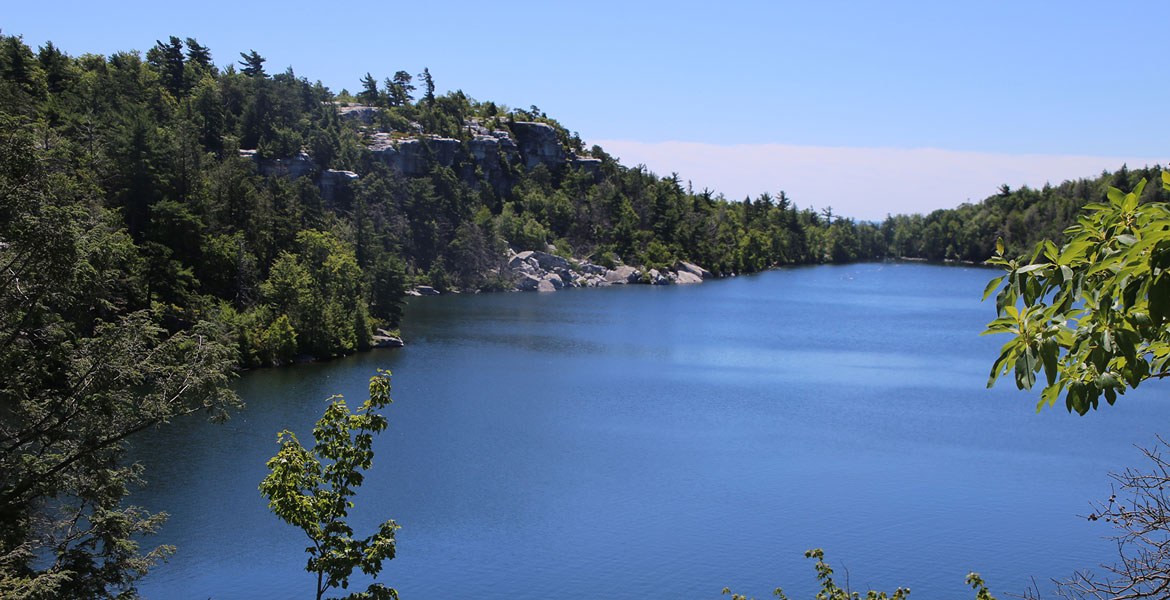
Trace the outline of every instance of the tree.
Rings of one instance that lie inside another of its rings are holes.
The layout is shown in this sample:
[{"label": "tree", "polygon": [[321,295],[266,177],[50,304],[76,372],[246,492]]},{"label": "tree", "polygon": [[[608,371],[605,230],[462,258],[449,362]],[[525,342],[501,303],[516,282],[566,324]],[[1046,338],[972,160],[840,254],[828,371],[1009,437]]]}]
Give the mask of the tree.
[{"label": "tree", "polygon": [[238,63],[244,68],[240,71],[246,76],[256,78],[262,78],[266,76],[265,72],[263,68],[263,64],[266,60],[255,51],[253,50],[246,54],[241,51],[240,56],[244,59]]},{"label": "tree", "polygon": [[362,79],[361,82],[364,90],[357,94],[357,98],[364,104],[371,105],[377,105],[380,95],[378,88],[378,81],[368,72]]},{"label": "tree", "polygon": [[[381,370],[369,380],[369,398],[354,414],[348,409],[341,396],[333,396],[324,414],[313,429],[315,444],[310,451],[302,447],[292,432],[286,430],[277,435],[281,451],[266,463],[271,472],[258,486],[271,509],[282,520],[303,530],[313,545],[305,549],[309,556],[305,570],[317,574],[316,599],[320,600],[332,588],[348,589],[349,578],[355,568],[375,578],[381,570],[383,561],[393,559],[395,555],[395,531],[400,528],[392,519],[382,523],[377,532],[365,538],[355,540],[353,530],[346,521],[353,504],[350,499],[364,480],[363,471],[371,467],[373,456],[373,435],[386,429],[387,418],[375,412],[390,403],[390,372]],[[362,593],[351,593],[343,598],[398,599],[397,591],[374,582]]]},{"label": "tree", "polygon": [[[985,289],[984,300],[996,291],[996,316],[984,333],[1007,333],[1012,336],[991,368],[989,387],[1001,376],[1013,370],[1017,388],[1030,390],[1043,370],[1047,381],[1037,407],[1054,404],[1063,393],[1067,409],[1082,414],[1097,408],[1102,394],[1110,405],[1117,396],[1147,380],[1170,377],[1170,209],[1163,203],[1138,204],[1146,183],[1144,179],[1128,194],[1110,186],[1107,203],[1092,203],[1067,232],[1069,241],[1059,248],[1049,240],[1037,244],[1030,260],[1005,258],[1002,239],[997,246],[997,252],[989,262],[1003,266],[1008,273],[991,281]],[[1162,187],[1170,191],[1170,173],[1162,172]]]},{"label": "tree", "polygon": [[386,86],[391,106],[402,106],[407,104],[413,100],[411,93],[416,88],[411,84],[412,78],[408,72],[399,70],[395,73],[393,80],[387,79]]},{"label": "tree", "polygon": [[147,61],[159,71],[161,80],[169,93],[177,98],[185,91],[184,78],[184,62],[183,43],[177,36],[170,36],[168,42],[156,41],[156,45],[147,52]]},{"label": "tree", "polygon": [[123,504],[130,488],[140,482],[141,468],[123,461],[126,439],[184,414],[206,411],[219,418],[237,401],[226,388],[234,355],[220,340],[220,328],[201,322],[175,334],[159,327],[157,316],[146,310],[126,311],[140,292],[123,277],[137,269],[135,246],[70,175],[47,173],[45,159],[16,120],[0,116],[0,374],[0,569],[0,597],[11,599],[133,597],[133,584],[153,563],[174,551],[166,545],[144,553],[139,550],[140,537],[157,529],[165,517]]},{"label": "tree", "polygon": [[187,49],[187,57],[189,62],[204,69],[210,70],[212,66],[210,49],[206,46],[201,45],[193,38],[188,37],[185,41]]},{"label": "tree", "polygon": [[423,80],[425,92],[424,101],[428,107],[433,107],[435,102],[435,97],[434,93],[435,89],[435,85],[428,68],[424,68],[424,71],[418,76]]}]

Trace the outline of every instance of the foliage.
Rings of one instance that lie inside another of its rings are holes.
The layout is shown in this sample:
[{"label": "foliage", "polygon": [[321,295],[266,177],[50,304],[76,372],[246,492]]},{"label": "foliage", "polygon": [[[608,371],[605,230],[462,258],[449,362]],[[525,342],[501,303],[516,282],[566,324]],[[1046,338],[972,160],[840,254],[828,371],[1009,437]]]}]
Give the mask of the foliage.
[{"label": "foliage", "polygon": [[149,296],[132,278],[141,269],[132,240],[113,225],[109,214],[94,203],[89,186],[66,174],[50,172],[27,131],[13,119],[0,117],[0,566],[0,597],[16,599],[121,597],[134,595],[134,582],[173,549],[165,546],[140,552],[141,535],[154,532],[166,517],[123,504],[130,489],[140,483],[141,467],[124,463],[125,441],[135,434],[185,414],[204,411],[218,418],[237,400],[225,387],[235,358],[216,324],[196,320],[177,332],[165,328],[158,312],[144,307]]},{"label": "foliage", "polygon": [[[1002,186],[1000,192],[976,203],[965,203],[953,209],[940,209],[925,215],[892,215],[882,222],[880,231],[893,256],[926,258],[932,260],[955,260],[981,263],[994,253],[998,239],[1002,240],[1007,254],[1013,256],[1030,253],[1038,242],[1061,239],[1064,230],[1075,224],[1082,207],[1087,204],[1103,201],[1110,186],[1130,190],[1140,178],[1159,179],[1162,169],[1156,166],[1131,170],[1124,165],[1114,173],[1105,172],[1095,178],[1064,182],[1057,185],[1045,185],[1039,189],[1024,187],[1012,190]],[[1141,203],[1170,201],[1170,193],[1159,186],[1147,186],[1139,198]]]},{"label": "foliage", "polygon": [[[309,555],[306,570],[317,574],[316,599],[320,599],[331,588],[347,589],[350,576],[356,567],[369,576],[377,576],[385,560],[393,559],[395,554],[395,531],[400,527],[392,520],[385,521],[370,537],[355,540],[353,530],[346,521],[353,504],[350,499],[363,482],[363,470],[370,468],[373,457],[373,436],[387,428],[387,419],[376,412],[390,403],[390,373],[379,369],[379,374],[370,379],[369,399],[353,414],[339,396],[333,396],[324,414],[313,429],[315,444],[310,451],[302,447],[292,432],[282,431],[277,438],[282,450],[266,464],[271,472],[258,487],[278,517],[305,532],[313,545],[306,549]],[[397,591],[374,582],[364,593],[351,593],[344,598],[397,599]]]},{"label": "foliage", "polygon": [[[1077,224],[1066,230],[1068,241],[1059,248],[1049,240],[1038,244],[1029,260],[1005,258],[1002,243],[990,262],[1005,267],[1007,274],[992,280],[985,289],[984,299],[999,289],[996,299],[997,316],[984,333],[1009,333],[1013,338],[1004,345],[990,372],[989,387],[1001,376],[1013,370],[1016,387],[1030,390],[1042,370],[1046,378],[1038,408],[1054,404],[1063,393],[1067,409],[1082,414],[1097,408],[1102,395],[1110,405],[1129,388],[1135,388],[1147,379],[1170,377],[1170,235],[1170,211],[1164,203],[1138,203],[1146,184],[1144,178],[1129,194],[1110,187],[1107,202],[1087,205]],[[1170,173],[1164,172],[1162,186],[1170,190]]]},{"label": "foliage", "polygon": [[[814,565],[821,588],[815,596],[816,600],[858,600],[862,597],[859,592],[854,592],[849,589],[847,584],[845,588],[840,587],[833,577],[834,571],[824,559],[824,551],[818,548],[805,551],[805,558],[814,558],[818,561]],[[865,600],[905,600],[910,593],[910,589],[898,587],[892,594],[872,590],[866,591]],[[970,573],[965,580],[976,592],[976,600],[995,600],[981,578],[977,573]],[[728,588],[724,588],[721,595],[730,595],[733,600],[750,600],[747,596],[734,593]],[[780,600],[789,600],[783,592],[782,588],[776,588],[773,592],[773,596]]]}]

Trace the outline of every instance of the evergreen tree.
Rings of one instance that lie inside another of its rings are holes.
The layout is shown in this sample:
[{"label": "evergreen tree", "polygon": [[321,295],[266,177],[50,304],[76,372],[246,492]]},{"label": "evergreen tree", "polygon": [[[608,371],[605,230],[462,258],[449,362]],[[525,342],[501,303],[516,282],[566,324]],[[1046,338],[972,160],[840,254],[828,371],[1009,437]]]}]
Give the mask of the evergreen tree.
[{"label": "evergreen tree", "polygon": [[424,72],[419,75],[423,79],[425,92],[424,101],[428,107],[433,107],[435,103],[435,85],[428,68],[424,68]]},{"label": "evergreen tree", "polygon": [[245,75],[252,78],[265,78],[266,74],[263,68],[263,64],[266,60],[255,51],[253,50],[246,54],[241,51],[240,56],[244,59],[238,63],[243,67],[241,72]]},{"label": "evergreen tree", "polygon": [[394,107],[409,104],[413,99],[411,93],[416,88],[411,84],[412,80],[411,74],[401,70],[396,72],[392,80],[386,80],[386,87],[389,98],[390,105]]},{"label": "evergreen tree", "polygon": [[208,70],[212,69],[211,54],[209,48],[200,44],[193,38],[188,37],[185,41],[187,49],[187,57],[189,62],[202,68]]},{"label": "evergreen tree", "polygon": [[164,86],[171,95],[177,98],[184,94],[186,87],[184,81],[184,57],[182,40],[175,36],[170,36],[167,44],[156,40],[156,45],[147,52],[147,62],[158,70]]},{"label": "evergreen tree", "polygon": [[368,71],[361,81],[363,91],[358,93],[357,97],[363,104],[372,105],[378,105],[380,94],[378,88],[378,82]]}]

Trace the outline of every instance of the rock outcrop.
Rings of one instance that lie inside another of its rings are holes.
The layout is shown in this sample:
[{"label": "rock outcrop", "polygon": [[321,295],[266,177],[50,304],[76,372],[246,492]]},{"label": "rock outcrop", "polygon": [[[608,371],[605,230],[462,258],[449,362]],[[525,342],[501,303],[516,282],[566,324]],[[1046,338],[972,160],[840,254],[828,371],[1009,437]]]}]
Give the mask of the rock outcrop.
[{"label": "rock outcrop", "polygon": [[713,277],[712,273],[701,267],[692,263],[684,261],[679,261],[676,267],[679,273],[687,272],[701,279],[708,279]]},{"label": "rock outcrop", "polygon": [[371,346],[377,348],[400,347],[404,347],[404,341],[399,337],[383,329],[379,328],[371,338]]},{"label": "rock outcrop", "polygon": [[366,125],[373,125],[376,115],[383,109],[375,106],[361,105],[353,105],[343,106],[337,105],[338,115],[342,121],[349,121],[356,120],[361,122]]},{"label": "rock outcrop", "polygon": [[[407,131],[376,130],[381,107],[359,105],[335,106],[342,121],[357,122],[368,137],[367,147],[376,159],[404,177],[426,176],[433,164],[457,169],[456,174],[465,182],[474,186],[485,180],[497,193],[506,194],[515,184],[516,169],[530,170],[542,165],[555,172],[567,167],[584,169],[595,177],[600,177],[602,161],[592,157],[575,155],[562,145],[554,128],[543,122],[509,122],[507,128],[493,129],[478,119],[466,120],[463,125],[471,138],[464,140],[423,134],[421,126],[415,123],[403,126]],[[309,155],[303,152],[291,158],[261,159],[256,150],[241,150],[239,155],[254,160],[261,175],[296,178],[309,175],[321,188],[323,199],[331,203],[357,175],[348,171],[320,170]]]},{"label": "rock outcrop", "polygon": [[[549,292],[572,287],[598,287],[645,283],[660,285],[701,283],[703,279],[690,271],[681,269],[677,272],[652,269],[645,273],[641,270],[629,265],[618,265],[611,269],[585,261],[569,260],[551,253],[533,250],[517,252],[509,249],[504,273],[514,281],[514,289],[520,291],[544,291]],[[710,273],[700,267],[687,263],[700,272]]]}]

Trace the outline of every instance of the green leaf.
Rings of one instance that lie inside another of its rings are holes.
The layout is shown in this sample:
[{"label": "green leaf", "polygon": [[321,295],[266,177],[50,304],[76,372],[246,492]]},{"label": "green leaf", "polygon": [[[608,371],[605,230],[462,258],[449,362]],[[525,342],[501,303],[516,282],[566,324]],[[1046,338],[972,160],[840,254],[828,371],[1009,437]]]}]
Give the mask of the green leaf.
[{"label": "green leaf", "polygon": [[1015,365],[1015,378],[1018,389],[1026,390],[1031,388],[1035,382],[1035,368],[1037,365],[1036,357],[1031,347],[1027,347],[1024,352],[1017,357]]},{"label": "green leaf", "polygon": [[1151,286],[1148,295],[1148,299],[1149,317],[1153,320],[1154,324],[1160,324],[1166,321],[1170,314],[1170,276],[1164,271],[1160,276],[1156,278]]},{"label": "green leaf", "polygon": [[1170,171],[1162,171],[1161,176],[1163,184],[1163,188],[1170,191]]},{"label": "green leaf", "polygon": [[1085,240],[1071,242],[1065,246],[1058,261],[1061,265],[1070,265],[1076,260],[1083,259],[1086,251],[1093,243]]},{"label": "green leaf", "polygon": [[1006,275],[992,279],[986,286],[984,291],[982,300],[986,300],[993,291],[998,288],[998,287],[1003,280]]},{"label": "green leaf", "polygon": [[996,295],[996,310],[997,314],[1004,314],[1005,310],[1008,306],[1009,298],[1009,291],[1008,287],[1005,287]]},{"label": "green leaf", "polygon": [[1133,205],[1125,210],[1129,211],[1133,211],[1137,206],[1138,201],[1143,193],[1147,180],[1143,177],[1138,183],[1127,197],[1127,199],[1132,198]]},{"label": "green leaf", "polygon": [[1041,343],[1040,356],[1042,360],[1049,388],[1055,384],[1057,377],[1057,367],[1059,355],[1059,346],[1055,340],[1051,338],[1047,338]]},{"label": "green leaf", "polygon": [[1114,388],[1120,387],[1120,384],[1115,375],[1110,372],[1106,372],[1100,374],[1096,379],[1097,386],[1103,389]]},{"label": "green leaf", "polygon": [[1059,253],[1055,245],[1049,240],[1044,240],[1044,254],[1050,261],[1054,262],[1058,261]]},{"label": "green leaf", "polygon": [[[1002,256],[1004,252],[1004,243],[1002,237],[997,239],[996,246],[996,250],[998,255]],[[1167,174],[1163,172],[1164,181]]]}]

